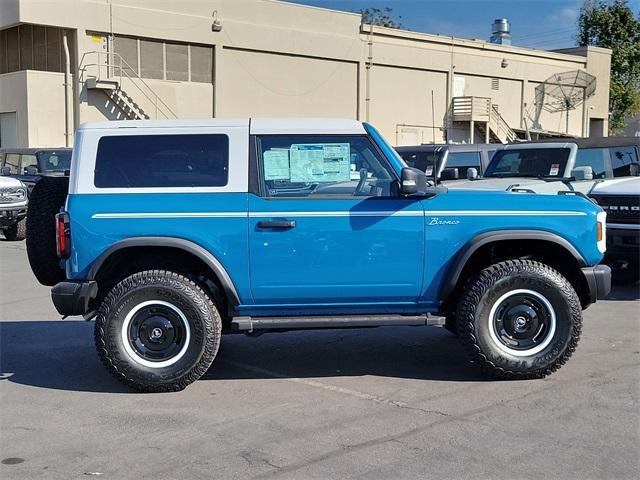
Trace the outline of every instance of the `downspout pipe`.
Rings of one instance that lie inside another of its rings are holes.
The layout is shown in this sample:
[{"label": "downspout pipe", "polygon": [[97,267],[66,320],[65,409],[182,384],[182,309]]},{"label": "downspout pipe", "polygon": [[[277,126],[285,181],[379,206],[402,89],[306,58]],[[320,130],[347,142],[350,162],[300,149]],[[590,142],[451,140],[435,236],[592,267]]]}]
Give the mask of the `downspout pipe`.
[{"label": "downspout pipe", "polygon": [[64,81],[65,118],[65,146],[70,147],[72,143],[73,127],[72,97],[71,70],[70,54],[68,46],[67,31],[63,29],[62,34],[62,39],[65,62]]}]

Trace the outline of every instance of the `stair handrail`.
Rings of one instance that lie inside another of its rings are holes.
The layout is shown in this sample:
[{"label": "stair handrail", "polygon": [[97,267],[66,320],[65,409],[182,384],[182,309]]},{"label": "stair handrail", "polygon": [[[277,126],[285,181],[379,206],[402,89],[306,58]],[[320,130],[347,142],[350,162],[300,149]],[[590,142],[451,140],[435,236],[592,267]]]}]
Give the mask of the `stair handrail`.
[{"label": "stair handrail", "polygon": [[498,110],[496,105],[491,104],[491,113],[489,119],[489,125],[491,129],[495,131],[498,136],[503,133],[506,140],[510,142],[514,141],[517,137],[515,132],[508,124],[501,115]]},{"label": "stair handrail", "polygon": [[[88,71],[87,67],[97,67],[97,80],[103,79],[101,72],[102,68],[106,68],[106,79],[118,78],[118,86],[122,85],[123,74],[142,94],[148,100],[154,105],[155,111],[155,118],[158,119],[158,111],[169,120],[170,116],[158,106],[159,102],[173,118],[179,118],[173,111],[144,79],[123,59],[121,55],[115,52],[110,52],[90,51],[83,54],[80,64],[79,71],[81,81],[84,81],[84,76]],[[91,55],[96,55],[97,59],[95,63],[88,63],[84,60]],[[139,81],[145,86],[152,97],[137,83]],[[101,62],[102,56],[106,57],[106,64]],[[133,76],[128,72],[132,72],[136,75]],[[118,73],[114,75],[116,68]]]}]

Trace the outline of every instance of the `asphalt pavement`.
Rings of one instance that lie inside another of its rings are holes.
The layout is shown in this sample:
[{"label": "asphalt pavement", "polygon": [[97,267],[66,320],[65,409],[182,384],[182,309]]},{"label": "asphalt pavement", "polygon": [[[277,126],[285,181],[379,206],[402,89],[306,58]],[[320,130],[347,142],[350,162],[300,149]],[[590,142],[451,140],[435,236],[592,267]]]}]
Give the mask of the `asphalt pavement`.
[{"label": "asphalt pavement", "polygon": [[95,476],[106,479],[274,478],[291,479],[365,478],[370,479],[525,479],[637,479],[640,471],[640,291],[638,284],[615,289],[610,298],[585,310],[583,335],[576,354],[563,368],[545,380],[486,382],[468,362],[456,338],[440,327],[402,327],[267,334],[257,338],[235,335],[223,337],[219,355],[206,376],[182,392],[167,394],[136,394],[112,378],[100,363],[93,345],[93,323],[75,319],[61,320],[51,304],[48,287],[38,286],[29,269],[23,242],[0,242],[0,479],[71,479]]}]

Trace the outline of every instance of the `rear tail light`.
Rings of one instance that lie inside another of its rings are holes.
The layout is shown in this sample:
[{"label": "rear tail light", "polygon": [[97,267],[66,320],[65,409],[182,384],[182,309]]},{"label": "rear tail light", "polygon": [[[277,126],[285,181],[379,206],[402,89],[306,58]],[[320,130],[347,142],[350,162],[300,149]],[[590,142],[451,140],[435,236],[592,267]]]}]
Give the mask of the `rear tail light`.
[{"label": "rear tail light", "polygon": [[56,223],[56,248],[58,257],[63,258],[68,258],[70,255],[70,222],[68,213],[62,212],[55,215]]}]

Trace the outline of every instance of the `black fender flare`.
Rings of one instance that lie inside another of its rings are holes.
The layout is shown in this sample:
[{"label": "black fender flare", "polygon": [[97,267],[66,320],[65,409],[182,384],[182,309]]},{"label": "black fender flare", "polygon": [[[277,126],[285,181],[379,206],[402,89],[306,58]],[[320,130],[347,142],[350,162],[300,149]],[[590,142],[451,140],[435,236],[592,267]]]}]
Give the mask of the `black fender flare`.
[{"label": "black fender flare", "polygon": [[584,258],[572,244],[564,238],[556,234],[550,232],[535,230],[502,230],[498,231],[488,232],[477,235],[467,242],[457,254],[449,268],[444,279],[440,293],[440,304],[444,301],[455,288],[462,272],[467,262],[478,249],[487,244],[498,241],[513,240],[539,240],[551,242],[562,247],[572,255],[580,268],[587,267],[588,265]]},{"label": "black fender flare", "polygon": [[173,237],[162,237],[151,236],[147,237],[133,237],[121,240],[115,243],[105,250],[93,263],[87,276],[87,281],[94,281],[103,264],[111,255],[120,250],[131,247],[159,247],[178,248],[197,257],[205,263],[217,276],[231,305],[235,306],[240,304],[240,300],[237,291],[229,274],[219,260],[207,250],[201,246],[191,241],[185,239]]}]

